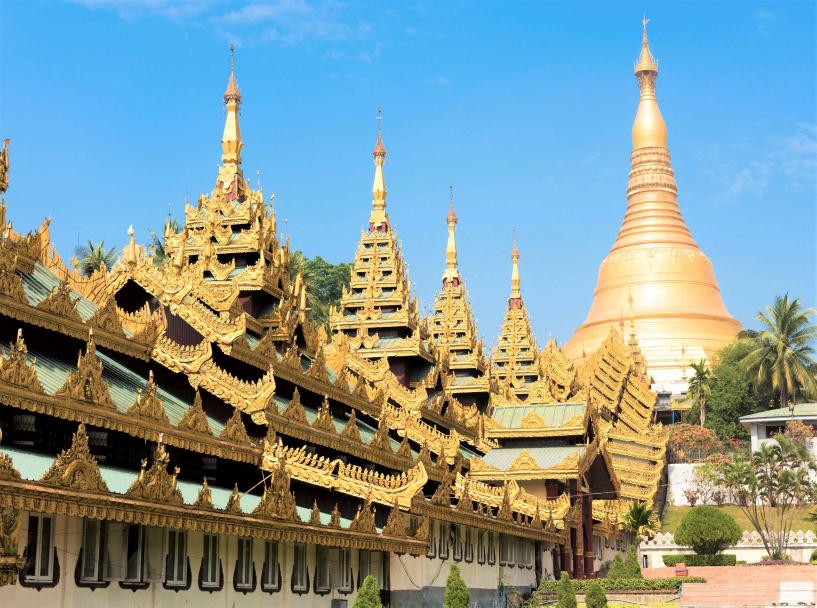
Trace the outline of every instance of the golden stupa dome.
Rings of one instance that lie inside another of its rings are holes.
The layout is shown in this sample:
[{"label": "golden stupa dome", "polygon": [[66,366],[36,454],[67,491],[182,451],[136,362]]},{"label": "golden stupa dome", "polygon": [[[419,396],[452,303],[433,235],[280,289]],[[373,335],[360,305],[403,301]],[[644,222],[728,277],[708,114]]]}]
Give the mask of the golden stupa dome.
[{"label": "golden stupa dome", "polygon": [[600,267],[592,304],[585,320],[564,347],[565,354],[575,361],[596,350],[607,336],[610,328],[619,326],[623,315],[628,315],[631,319],[655,389],[676,393],[686,390],[687,370],[690,363],[712,355],[732,340],[742,328],[725,307],[711,262],[695,242],[682,216],[677,199],[677,189],[667,147],[667,129],[659,108],[655,92],[658,67],[648,45],[645,19],[641,53],[634,69],[640,91],[639,103],[632,131],[633,148],[627,194],[627,209],[615,243]]}]

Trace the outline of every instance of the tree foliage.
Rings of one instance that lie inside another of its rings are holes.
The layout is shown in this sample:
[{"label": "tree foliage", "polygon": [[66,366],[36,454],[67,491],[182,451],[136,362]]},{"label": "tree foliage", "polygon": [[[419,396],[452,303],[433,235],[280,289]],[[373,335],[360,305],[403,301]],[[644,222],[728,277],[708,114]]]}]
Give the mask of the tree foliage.
[{"label": "tree foliage", "polygon": [[107,269],[111,268],[116,258],[116,248],[112,247],[106,250],[104,242],[95,243],[89,239],[86,245],[78,246],[75,250],[75,255],[78,261],[78,268],[82,276],[87,277],[91,276],[94,272],[104,267]]},{"label": "tree foliage", "polygon": [[444,592],[444,599],[443,608],[469,608],[470,598],[468,589],[460,573],[458,566],[454,563],[451,567],[448,575]]},{"label": "tree foliage", "polygon": [[790,401],[796,403],[800,398],[817,395],[817,387],[815,353],[812,343],[817,337],[817,325],[811,323],[811,319],[817,312],[813,307],[803,308],[798,298],[791,299],[787,293],[776,298],[774,303],[756,315],[763,328],[751,341],[753,346],[745,359],[748,370],[754,377],[757,384],[767,384],[773,389],[779,401],[780,407],[787,407]]},{"label": "tree foliage", "polygon": [[301,271],[306,286],[307,294],[308,318],[317,325],[328,325],[330,306],[340,304],[343,288],[348,286],[350,281],[351,264],[347,263],[332,264],[321,257],[306,258],[301,251],[296,251],[291,254],[290,261],[290,272],[293,278]]},{"label": "tree foliage", "polygon": [[557,608],[577,608],[576,593],[567,573],[563,571],[558,582],[556,591],[557,595]]},{"label": "tree foliage", "polygon": [[652,539],[659,530],[659,521],[656,513],[649,508],[645,502],[639,502],[633,504],[628,511],[624,514],[623,523],[626,529],[635,534],[637,538],[644,537]]},{"label": "tree foliage", "polygon": [[585,600],[586,608],[607,608],[608,604],[606,594],[603,588],[599,582],[594,580],[587,587],[585,594]]},{"label": "tree foliage", "polygon": [[364,580],[362,585],[359,590],[352,608],[383,608],[380,598],[380,591],[377,579],[372,575],[368,575]]},{"label": "tree foliage", "polygon": [[[706,403],[705,426],[713,430],[719,439],[725,441],[737,438],[741,440],[748,440],[748,434],[739,422],[739,417],[767,409],[773,397],[771,389],[764,384],[757,384],[754,379],[747,371],[744,359],[754,347],[749,337],[743,337],[724,347],[714,359],[709,386],[709,393]],[[684,417],[684,421],[696,425],[700,423],[700,413],[697,406],[693,405],[693,409]],[[747,336],[753,334],[745,332]]]},{"label": "tree foliage", "polygon": [[689,382],[688,393],[689,397],[696,406],[699,413],[700,426],[705,426],[706,410],[706,406],[708,398],[711,393],[712,373],[705,359],[702,359],[698,362],[690,365],[693,371],[693,375]]},{"label": "tree foliage", "polygon": [[150,242],[147,246],[150,256],[156,266],[161,266],[167,259],[166,242],[166,238],[169,233],[175,234],[179,232],[180,226],[177,220],[173,218],[168,218],[166,222],[164,231],[161,235],[151,230],[149,232],[150,238]]},{"label": "tree foliage", "polygon": [[691,547],[696,554],[709,555],[720,553],[725,549],[735,545],[741,538],[742,532],[735,520],[729,515],[713,507],[707,506],[695,506],[685,515],[674,536],[674,540],[678,544]]},{"label": "tree foliage", "polygon": [[737,504],[758,533],[769,556],[773,559],[784,559],[786,552],[796,508],[817,499],[817,484],[813,481],[817,468],[814,458],[806,447],[793,441],[784,435],[777,435],[776,441],[763,443],[758,450],[749,457],[739,455],[735,459],[720,466],[720,484],[726,487]]}]

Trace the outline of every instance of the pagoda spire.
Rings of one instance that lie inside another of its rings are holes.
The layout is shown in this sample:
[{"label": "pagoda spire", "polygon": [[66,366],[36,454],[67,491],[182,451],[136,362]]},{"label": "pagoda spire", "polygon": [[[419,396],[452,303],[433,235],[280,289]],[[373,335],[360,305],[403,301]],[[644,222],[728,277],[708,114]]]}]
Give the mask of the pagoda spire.
[{"label": "pagoda spire", "polygon": [[511,256],[512,262],[511,285],[511,293],[508,302],[509,308],[522,308],[522,301],[519,270],[519,252],[516,241],[515,232]]},{"label": "pagoda spire", "polygon": [[224,193],[229,200],[235,200],[248,189],[241,167],[241,153],[243,145],[239,123],[238,114],[242,98],[235,79],[234,45],[230,44],[230,65],[231,69],[228,84],[224,94],[224,101],[226,108],[226,116],[222,139],[222,164],[219,170],[216,187]]},{"label": "pagoda spire", "polygon": [[382,138],[382,108],[378,107],[377,126],[377,141],[372,153],[374,158],[375,172],[372,192],[373,196],[373,207],[370,216],[370,231],[378,230],[385,231],[388,227],[388,217],[386,213],[386,199],[387,191],[384,178],[383,167],[386,155],[386,150]]},{"label": "pagoda spire", "polygon": [[455,230],[458,219],[454,211],[453,192],[453,186],[450,186],[450,197],[449,212],[446,219],[448,230],[448,237],[446,249],[446,269],[443,274],[442,280],[444,285],[449,284],[457,285],[462,281],[458,269],[457,252],[455,236]]},{"label": "pagoda spire", "polygon": [[592,352],[603,343],[610,329],[621,321],[623,305],[628,305],[632,342],[641,344],[640,352],[646,360],[647,372],[657,391],[686,392],[686,381],[678,371],[678,357],[682,348],[712,356],[741,330],[740,324],[732,318],[724,304],[711,262],[694,240],[680,209],[676,182],[667,143],[667,127],[660,111],[656,95],[658,64],[650,49],[646,16],[642,21],[641,49],[633,70],[639,87],[638,107],[632,126],[631,164],[626,193],[627,207],[616,239],[600,267],[592,304],[585,320],[564,347],[565,354],[574,361],[579,360],[582,352]]}]

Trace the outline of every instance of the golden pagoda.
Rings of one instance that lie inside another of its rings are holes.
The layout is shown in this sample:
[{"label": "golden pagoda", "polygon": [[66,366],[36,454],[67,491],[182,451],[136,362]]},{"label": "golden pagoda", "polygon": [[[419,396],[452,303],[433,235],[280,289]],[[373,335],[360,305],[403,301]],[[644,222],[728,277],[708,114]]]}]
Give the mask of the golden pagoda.
[{"label": "golden pagoda", "polygon": [[634,67],[640,91],[638,109],[632,129],[633,148],[627,193],[628,205],[617,239],[600,267],[592,304],[585,320],[564,347],[565,353],[575,362],[597,349],[612,328],[619,324],[623,312],[629,305],[634,326],[653,386],[660,392],[680,393],[687,391],[683,368],[686,361],[710,358],[722,347],[734,339],[742,327],[729,313],[724,305],[711,262],[698,246],[687,227],[679,207],[676,186],[667,145],[667,129],[659,108],[655,92],[658,66],[649,48],[645,17],[640,55]]},{"label": "golden pagoda", "polygon": [[519,251],[515,240],[511,256],[512,262],[511,291],[501,329],[500,335],[492,357],[493,369],[492,374],[500,384],[505,386],[505,392],[520,398],[526,397],[529,393],[532,385],[539,380],[539,360],[536,343],[521,293],[519,267]]},{"label": "golden pagoda", "polygon": [[387,192],[383,169],[387,153],[382,139],[381,118],[378,114],[378,136],[373,152],[375,171],[372,191],[373,201],[367,230],[362,231],[354,259],[349,287],[344,289],[339,309],[330,309],[330,326],[333,332],[345,334],[352,350],[366,359],[388,358],[389,366],[400,381],[407,386],[421,380],[431,369],[434,358],[420,326],[417,301],[411,296],[409,278],[397,237],[391,225],[386,209]]},{"label": "golden pagoda", "polygon": [[458,219],[454,211],[452,188],[450,198],[450,206],[446,221],[448,229],[448,238],[446,248],[446,267],[442,277],[442,286],[435,298],[433,315],[428,319],[428,329],[440,365],[448,369],[448,376],[445,384],[446,392],[455,396],[462,404],[473,405],[484,411],[488,401],[490,384],[487,364],[482,340],[477,337],[477,331],[461,274],[458,268],[455,232]]}]

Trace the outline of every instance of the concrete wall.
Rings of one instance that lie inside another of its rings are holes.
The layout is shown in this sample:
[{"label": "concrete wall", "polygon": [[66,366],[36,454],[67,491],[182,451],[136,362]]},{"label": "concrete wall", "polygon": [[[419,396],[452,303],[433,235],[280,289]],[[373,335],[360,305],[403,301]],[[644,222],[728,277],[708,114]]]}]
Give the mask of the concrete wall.
[{"label": "concrete wall", "polygon": [[692,481],[695,468],[698,465],[694,463],[681,463],[677,464],[668,464],[668,480],[669,482],[668,495],[669,504],[677,506],[688,506],[689,503],[683,493],[687,489],[692,486]]},{"label": "concrete wall", "polygon": [[[642,542],[640,546],[640,554],[647,557],[649,568],[660,568],[664,567],[662,556],[668,554],[689,554],[694,552],[689,548],[675,544],[672,533],[660,533],[651,541]],[[725,551],[724,554],[732,554],[736,556],[737,560],[752,563],[760,562],[767,554],[759,536],[756,532],[745,531],[739,543],[734,547]],[[801,531],[791,533],[789,537],[789,547],[787,552],[793,560],[808,563],[811,554],[817,547],[817,535],[810,530],[805,532]]]}]

